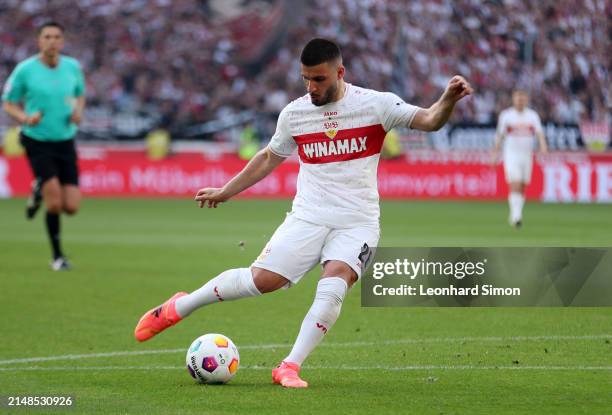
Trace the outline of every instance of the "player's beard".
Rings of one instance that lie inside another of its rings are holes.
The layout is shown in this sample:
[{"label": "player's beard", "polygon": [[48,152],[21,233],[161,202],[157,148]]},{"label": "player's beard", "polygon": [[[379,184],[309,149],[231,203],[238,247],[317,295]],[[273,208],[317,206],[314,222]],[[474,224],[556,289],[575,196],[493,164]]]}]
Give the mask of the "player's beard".
[{"label": "player's beard", "polygon": [[331,85],[327,90],[323,96],[321,97],[316,98],[311,95],[311,101],[313,105],[318,106],[323,106],[331,102],[336,95],[336,93],[338,89],[337,85]]}]

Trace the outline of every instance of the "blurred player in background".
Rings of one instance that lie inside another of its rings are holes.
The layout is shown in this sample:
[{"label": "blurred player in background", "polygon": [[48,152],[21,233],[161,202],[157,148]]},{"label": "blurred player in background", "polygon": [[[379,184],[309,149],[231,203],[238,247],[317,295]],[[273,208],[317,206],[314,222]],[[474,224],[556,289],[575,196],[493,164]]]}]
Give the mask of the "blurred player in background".
[{"label": "blurred player in background", "polygon": [[522,213],[525,200],[525,188],[530,182],[532,173],[534,138],[538,139],[540,152],[547,153],[547,146],[540,117],[533,109],[527,107],[529,99],[528,92],[517,88],[512,95],[512,107],[503,110],[499,116],[495,141],[494,159],[496,163],[502,142],[504,142],[503,155],[503,162],[506,180],[509,186],[509,193],[508,200],[510,212],[509,219],[510,225],[519,228],[522,224]]},{"label": "blurred player in background", "polygon": [[5,85],[2,97],[4,110],[21,125],[21,140],[35,177],[32,188],[32,194],[28,200],[26,208],[26,217],[32,220],[44,199],[46,210],[46,226],[53,253],[52,269],[57,271],[70,269],[70,266],[61,249],[60,236],[60,216],[61,212],[73,215],[79,210],[81,196],[78,185],[78,171],[74,137],[82,117],[85,104],[84,89],[84,78],[79,62],[73,58],[60,54],[64,44],[64,29],[58,22],[46,22],[38,30],[38,46],[40,53],[19,63],[9,77]]},{"label": "blurred player in background", "polygon": [[394,127],[403,126],[425,131],[437,130],[446,123],[458,101],[472,92],[470,85],[460,76],[453,77],[439,100],[426,110],[410,105],[394,94],[377,92],[344,82],[345,70],[338,45],[328,40],[312,39],[301,53],[301,73],[308,93],[287,105],[279,115],[276,131],[268,146],[257,153],[244,169],[222,188],[202,188],[195,197],[200,206],[216,207],[264,178],[297,149],[300,160],[300,170],[293,208],[251,267],[225,271],[191,294],[177,293],[162,305],[147,312],[140,320],[135,330],[136,340],[145,341],[184,318],[200,307],[213,303],[260,295],[297,284],[303,275],[318,264],[322,264],[322,272],[313,303],[305,317],[291,352],[272,373],[273,382],[285,387],[300,388],[308,386],[299,376],[300,367],[338,318],[346,292],[361,276],[368,265],[379,239],[379,204],[377,186],[377,168],[384,137]]}]

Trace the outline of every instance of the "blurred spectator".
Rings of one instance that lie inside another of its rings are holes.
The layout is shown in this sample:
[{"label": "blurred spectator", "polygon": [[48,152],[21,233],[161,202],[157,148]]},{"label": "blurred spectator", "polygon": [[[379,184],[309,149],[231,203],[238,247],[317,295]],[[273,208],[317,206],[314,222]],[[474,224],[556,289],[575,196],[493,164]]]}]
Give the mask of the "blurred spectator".
[{"label": "blurred spectator", "polygon": [[[607,0],[432,0],[421,2],[398,0],[316,0],[297,13],[290,9],[286,15],[291,21],[271,56],[254,70],[244,62],[254,53],[245,25],[255,27],[260,21],[253,17],[258,12],[269,13],[283,4],[282,0],[238,0],[230,2],[207,0],[0,0],[0,83],[4,81],[17,62],[34,53],[36,48],[33,29],[45,19],[60,20],[69,30],[66,53],[75,56],[83,63],[88,82],[87,94],[90,108],[102,107],[111,112],[152,113],[160,126],[177,128],[233,115],[249,108],[274,115],[291,100],[305,93],[299,77],[298,55],[303,44],[314,36],[334,38],[343,49],[348,81],[370,88],[395,91],[409,102],[419,105],[430,105],[452,74],[459,73],[469,79],[476,91],[475,96],[458,107],[453,121],[493,122],[496,114],[509,104],[510,91],[518,84],[531,91],[532,104],[548,121],[575,122],[583,118],[605,120],[611,108],[609,42],[608,24],[612,8]],[[243,23],[234,28],[219,16],[218,7],[225,7],[224,12]]]}]

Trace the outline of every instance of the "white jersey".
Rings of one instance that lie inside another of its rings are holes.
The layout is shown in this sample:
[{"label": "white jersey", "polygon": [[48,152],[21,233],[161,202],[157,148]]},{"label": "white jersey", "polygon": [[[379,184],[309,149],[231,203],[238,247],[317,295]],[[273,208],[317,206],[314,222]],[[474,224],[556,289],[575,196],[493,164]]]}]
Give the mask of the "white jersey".
[{"label": "white jersey", "polygon": [[540,118],[534,110],[527,108],[520,112],[512,107],[504,110],[500,113],[497,129],[498,134],[505,137],[504,144],[504,155],[512,154],[529,156],[533,153],[534,141],[537,132],[542,132],[543,130]]},{"label": "white jersey", "polygon": [[302,220],[335,228],[347,228],[360,225],[379,225],[379,199],[377,185],[377,167],[386,132],[397,126],[410,126],[419,107],[407,104],[395,94],[365,89],[346,83],[345,95],[339,101],[320,106],[313,105],[308,94],[288,104],[279,115],[276,131],[269,144],[270,151],[278,155],[288,158],[297,147],[300,164],[297,186],[297,193],[294,199],[292,213]]}]

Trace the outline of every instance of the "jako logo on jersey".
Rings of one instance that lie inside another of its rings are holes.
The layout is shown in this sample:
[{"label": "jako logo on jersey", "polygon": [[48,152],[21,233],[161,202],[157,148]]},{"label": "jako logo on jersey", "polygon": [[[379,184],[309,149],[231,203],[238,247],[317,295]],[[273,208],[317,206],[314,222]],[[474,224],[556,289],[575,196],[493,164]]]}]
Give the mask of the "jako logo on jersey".
[{"label": "jako logo on jersey", "polygon": [[330,130],[307,134],[293,137],[298,145],[298,152],[302,162],[311,164],[326,163],[350,160],[372,156],[380,153],[386,133],[381,124],[350,129],[338,130]]},{"label": "jako logo on jersey", "polygon": [[324,334],[326,334],[328,330],[325,326],[319,323],[316,323],[317,328],[321,329],[322,330]]}]

